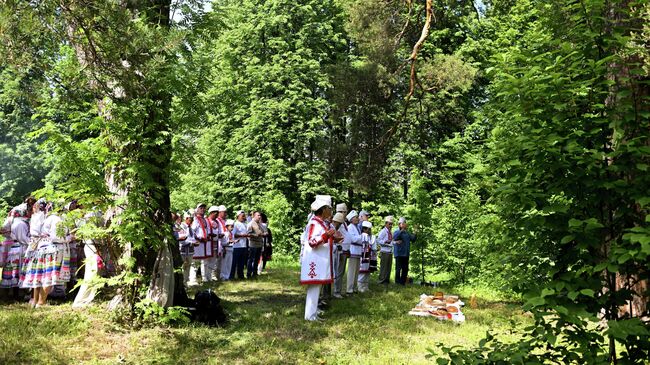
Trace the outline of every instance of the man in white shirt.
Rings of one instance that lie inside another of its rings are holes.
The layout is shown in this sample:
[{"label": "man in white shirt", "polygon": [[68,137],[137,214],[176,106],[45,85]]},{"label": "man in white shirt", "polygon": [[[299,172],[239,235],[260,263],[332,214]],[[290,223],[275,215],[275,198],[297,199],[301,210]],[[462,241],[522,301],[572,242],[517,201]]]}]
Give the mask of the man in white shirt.
[{"label": "man in white shirt", "polygon": [[394,216],[386,216],[384,220],[385,221],[385,225],[377,236],[376,241],[380,248],[380,264],[379,283],[384,284],[389,284],[392,265],[393,253],[393,247],[392,243],[393,237],[391,230],[393,225],[394,220]]},{"label": "man in white shirt", "polygon": [[247,245],[248,231],[246,223],[246,213],[242,210],[237,212],[235,224],[233,230],[233,234],[235,241],[233,245],[233,259],[230,277],[230,280],[235,279],[235,273],[238,279],[245,279],[244,268],[246,266],[247,256]]},{"label": "man in white shirt", "polygon": [[360,261],[362,253],[362,243],[361,230],[358,228],[359,224],[359,218],[356,211],[352,210],[346,217],[350,223],[348,226],[347,237],[350,244],[350,255],[348,259],[347,286],[346,294],[350,295],[357,291],[357,284],[360,266]]}]

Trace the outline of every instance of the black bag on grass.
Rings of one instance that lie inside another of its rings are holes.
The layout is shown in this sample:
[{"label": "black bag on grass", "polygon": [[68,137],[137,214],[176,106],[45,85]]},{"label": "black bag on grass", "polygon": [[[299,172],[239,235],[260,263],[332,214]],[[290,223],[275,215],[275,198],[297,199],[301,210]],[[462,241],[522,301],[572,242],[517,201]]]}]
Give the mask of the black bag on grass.
[{"label": "black bag on grass", "polygon": [[211,290],[209,289],[198,292],[194,298],[196,311],[193,311],[193,320],[212,326],[224,324],[227,320],[227,317],[220,303],[220,298]]}]

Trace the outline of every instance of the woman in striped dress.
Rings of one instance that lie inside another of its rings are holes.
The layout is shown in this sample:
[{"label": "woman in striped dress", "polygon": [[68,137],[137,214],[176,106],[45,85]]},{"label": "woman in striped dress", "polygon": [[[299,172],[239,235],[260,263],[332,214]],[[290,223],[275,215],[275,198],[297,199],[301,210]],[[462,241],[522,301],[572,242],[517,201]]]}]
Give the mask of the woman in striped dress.
[{"label": "woman in striped dress", "polygon": [[26,250],[30,242],[29,233],[29,226],[27,222],[28,209],[26,204],[22,204],[13,208],[12,212],[12,216],[10,227],[10,244],[2,272],[2,278],[0,282],[0,287],[5,288],[19,288],[21,283],[20,279],[23,260],[23,254]]},{"label": "woman in striped dress", "polygon": [[34,291],[34,300],[33,304],[38,307],[44,305],[51,288],[57,285],[63,285],[70,280],[71,271],[70,264],[70,252],[69,247],[61,233],[57,233],[57,229],[61,225],[62,219],[56,214],[50,211],[52,205],[48,205],[45,212],[49,212],[44,220],[41,232],[41,238],[38,242],[36,250],[31,256],[26,265],[25,274],[22,286],[25,288],[32,288]]}]

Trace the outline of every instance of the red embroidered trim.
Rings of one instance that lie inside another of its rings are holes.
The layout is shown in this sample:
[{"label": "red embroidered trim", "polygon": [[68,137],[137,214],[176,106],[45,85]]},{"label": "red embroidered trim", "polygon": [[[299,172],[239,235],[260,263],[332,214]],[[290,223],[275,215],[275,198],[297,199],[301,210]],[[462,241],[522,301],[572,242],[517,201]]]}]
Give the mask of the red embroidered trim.
[{"label": "red embroidered trim", "polygon": [[307,280],[305,281],[301,280],[300,283],[302,285],[306,285],[325,284],[329,284],[333,283],[333,279],[327,279],[325,280]]}]

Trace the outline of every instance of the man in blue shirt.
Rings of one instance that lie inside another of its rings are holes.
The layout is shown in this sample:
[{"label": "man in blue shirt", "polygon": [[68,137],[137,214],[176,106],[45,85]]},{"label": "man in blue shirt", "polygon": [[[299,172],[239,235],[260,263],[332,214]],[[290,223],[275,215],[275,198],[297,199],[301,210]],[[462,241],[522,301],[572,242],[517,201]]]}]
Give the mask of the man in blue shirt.
[{"label": "man in blue shirt", "polygon": [[408,275],[408,271],[410,247],[410,242],[415,241],[417,236],[407,231],[408,226],[405,218],[401,217],[399,220],[399,224],[398,229],[394,231],[393,235],[395,264],[395,282],[398,284],[405,285]]}]

